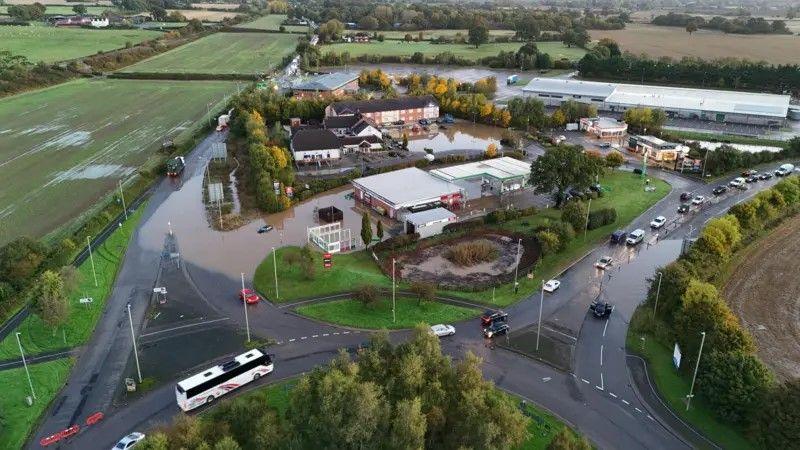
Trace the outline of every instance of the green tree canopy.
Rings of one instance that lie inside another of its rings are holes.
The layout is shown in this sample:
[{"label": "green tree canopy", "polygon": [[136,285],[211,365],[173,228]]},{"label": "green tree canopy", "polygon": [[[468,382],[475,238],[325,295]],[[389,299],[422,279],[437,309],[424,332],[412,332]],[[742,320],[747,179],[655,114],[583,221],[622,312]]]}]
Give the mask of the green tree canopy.
[{"label": "green tree canopy", "polygon": [[602,165],[596,158],[590,157],[584,152],[581,146],[560,145],[553,148],[549,148],[531,164],[531,178],[536,193],[545,194],[552,194],[557,206],[561,206],[566,192],[568,188],[586,189],[593,183],[596,177],[602,173],[603,169]]}]

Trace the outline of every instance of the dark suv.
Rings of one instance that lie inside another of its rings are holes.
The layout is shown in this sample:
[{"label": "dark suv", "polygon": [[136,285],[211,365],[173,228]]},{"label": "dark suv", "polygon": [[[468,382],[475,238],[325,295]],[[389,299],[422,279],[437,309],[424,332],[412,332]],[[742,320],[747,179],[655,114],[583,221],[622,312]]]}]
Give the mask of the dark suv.
[{"label": "dark suv", "polygon": [[508,323],[502,322],[495,322],[488,327],[484,328],[483,333],[486,338],[492,338],[495,336],[504,335],[508,333],[509,327]]},{"label": "dark suv", "polygon": [[481,326],[486,327],[498,322],[506,323],[508,320],[508,314],[502,311],[486,310],[481,318]]},{"label": "dark suv", "polygon": [[683,192],[680,197],[680,200],[683,201],[688,201],[692,199],[693,198],[693,194],[690,192]]},{"label": "dark suv", "polygon": [[610,316],[610,315],[613,310],[613,305],[607,302],[595,301],[589,307],[595,317],[601,318],[605,318]]}]

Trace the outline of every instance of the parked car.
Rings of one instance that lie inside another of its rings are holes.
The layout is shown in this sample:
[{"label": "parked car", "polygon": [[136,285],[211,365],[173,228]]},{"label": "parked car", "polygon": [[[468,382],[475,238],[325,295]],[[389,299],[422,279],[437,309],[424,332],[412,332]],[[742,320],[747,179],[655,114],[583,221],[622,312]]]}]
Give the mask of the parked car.
[{"label": "parked car", "polygon": [[589,307],[595,317],[601,318],[605,318],[610,316],[610,315],[613,310],[613,305],[607,302],[598,301],[594,301]]},{"label": "parked car", "polygon": [[598,147],[605,149],[605,148],[609,148],[611,147],[611,143],[607,142],[603,142],[599,144],[598,143]]},{"label": "parked car", "polygon": [[643,173],[642,169],[637,167],[633,169],[633,173],[639,175],[643,174]]},{"label": "parked car", "polygon": [[758,171],[754,169],[748,169],[750,170],[746,170],[741,173],[742,177],[749,177],[754,175],[757,174]]},{"label": "parked car", "polygon": [[758,175],[752,175],[748,177],[746,179],[747,184],[748,183],[754,183],[760,180]]},{"label": "parked car", "polygon": [[544,291],[552,293],[553,292],[559,288],[561,283],[559,280],[552,279],[543,284],[543,289]]},{"label": "parked car", "polygon": [[243,289],[239,291],[239,299],[244,301],[248,304],[255,304],[259,302],[260,298],[258,294],[254,290],[250,289]]},{"label": "parked car", "polygon": [[626,240],[626,244],[633,246],[637,245],[642,242],[645,235],[645,231],[641,229],[636,229],[630,233]]},{"label": "parked car", "polygon": [[490,339],[496,336],[507,334],[509,327],[508,323],[502,322],[496,322],[485,328],[484,328],[483,332],[485,337]]},{"label": "parked car", "polygon": [[431,331],[435,336],[440,337],[451,336],[455,334],[455,329],[452,325],[439,324],[431,326]]},{"label": "parked car", "polygon": [[727,186],[722,185],[715,187],[712,191],[712,195],[718,196],[723,194],[727,192],[728,190]]},{"label": "parked car", "polygon": [[624,243],[627,236],[626,232],[622,230],[617,230],[611,234],[611,243],[615,244],[619,244]]},{"label": "parked car", "polygon": [[258,234],[262,234],[270,231],[273,230],[273,226],[268,224],[261,226],[257,231]]},{"label": "parked car", "polygon": [[658,229],[662,227],[666,222],[667,221],[666,217],[662,216],[658,216],[650,222],[650,227],[654,229]]},{"label": "parked car", "polygon": [[736,186],[736,189],[741,190],[748,190],[749,188],[749,186],[747,184],[743,183]]},{"label": "parked car", "polygon": [[129,449],[133,447],[145,438],[145,434],[138,432],[133,432],[128,435],[124,437],[114,446],[112,450],[122,450]]},{"label": "parked car", "polygon": [[500,310],[496,311],[490,310],[486,310],[481,318],[481,325],[485,327],[497,322],[501,322],[505,323],[508,319],[508,314]]},{"label": "parked car", "polygon": [[419,124],[425,126],[430,125],[430,121],[427,119],[423,118],[418,121]]},{"label": "parked car", "polygon": [[678,213],[684,214],[689,212],[691,207],[691,205],[686,203],[683,203],[678,209]]},{"label": "parked car", "polygon": [[398,120],[392,123],[395,125],[404,125],[405,123],[405,121],[403,120]]},{"label": "parked car", "polygon": [[692,199],[693,198],[693,194],[690,192],[683,192],[680,196],[680,200],[683,201],[688,201]]},{"label": "parked car", "polygon": [[602,186],[599,184],[593,184],[595,185],[591,185],[589,188],[590,191],[598,192],[599,193],[603,191]]},{"label": "parked car", "polygon": [[705,201],[706,200],[704,196],[700,195],[696,195],[692,200],[691,203],[694,205],[702,205]]},{"label": "parked car", "polygon": [[745,185],[746,181],[744,177],[738,177],[733,180],[729,182],[729,186],[736,188],[738,188],[743,185]]},{"label": "parked car", "polygon": [[772,178],[773,176],[773,174],[769,172],[764,172],[766,173],[762,173],[759,177],[760,180],[768,180]]},{"label": "parked car", "polygon": [[603,256],[595,263],[595,267],[599,269],[604,270],[610,268],[613,264],[613,258],[609,256]]}]

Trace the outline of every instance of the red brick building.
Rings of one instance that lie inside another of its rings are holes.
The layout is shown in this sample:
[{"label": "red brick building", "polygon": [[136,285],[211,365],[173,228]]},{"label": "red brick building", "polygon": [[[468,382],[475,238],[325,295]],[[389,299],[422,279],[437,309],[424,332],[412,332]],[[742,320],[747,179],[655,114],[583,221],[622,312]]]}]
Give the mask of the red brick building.
[{"label": "red brick building", "polygon": [[413,123],[422,119],[435,120],[439,117],[439,103],[431,96],[424,96],[420,97],[405,97],[394,99],[380,99],[363,101],[341,102],[333,103],[326,108],[326,117],[346,116],[360,114],[380,125],[402,121],[406,123]]}]

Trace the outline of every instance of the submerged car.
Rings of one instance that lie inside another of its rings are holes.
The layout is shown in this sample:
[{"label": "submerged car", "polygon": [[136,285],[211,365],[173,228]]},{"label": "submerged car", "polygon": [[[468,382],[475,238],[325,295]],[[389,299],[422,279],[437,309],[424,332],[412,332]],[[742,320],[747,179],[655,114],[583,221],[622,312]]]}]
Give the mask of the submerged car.
[{"label": "submerged car", "polygon": [[678,209],[678,213],[684,214],[689,212],[691,208],[691,205],[686,203],[683,203]]},{"label": "submerged car", "polygon": [[694,205],[702,205],[705,201],[705,197],[701,195],[698,195],[693,198],[691,203]]},{"label": "submerged car", "polygon": [[274,227],[271,225],[267,224],[262,226],[257,230],[258,235],[259,234],[262,234],[270,231],[273,230]]},{"label": "submerged car", "polygon": [[124,450],[129,449],[133,447],[145,438],[145,434],[138,432],[133,432],[123,438],[114,446],[112,450]]},{"label": "submerged car", "polygon": [[604,270],[610,268],[613,264],[613,259],[609,256],[603,256],[595,263],[595,267],[599,269]]},{"label": "submerged car", "polygon": [[626,241],[627,245],[633,246],[637,245],[642,242],[645,235],[645,231],[641,229],[637,229],[630,233]]},{"label": "submerged car", "polygon": [[715,187],[712,191],[712,195],[718,196],[723,194],[727,192],[728,190],[727,186],[722,185]]},{"label": "submerged car", "polygon": [[488,310],[484,312],[481,318],[481,322],[482,326],[488,326],[496,322],[507,322],[508,314],[500,310],[496,311]]},{"label": "submerged car", "polygon": [[658,216],[650,222],[650,227],[654,229],[658,229],[662,227],[666,222],[667,221],[666,217],[662,216]]}]

